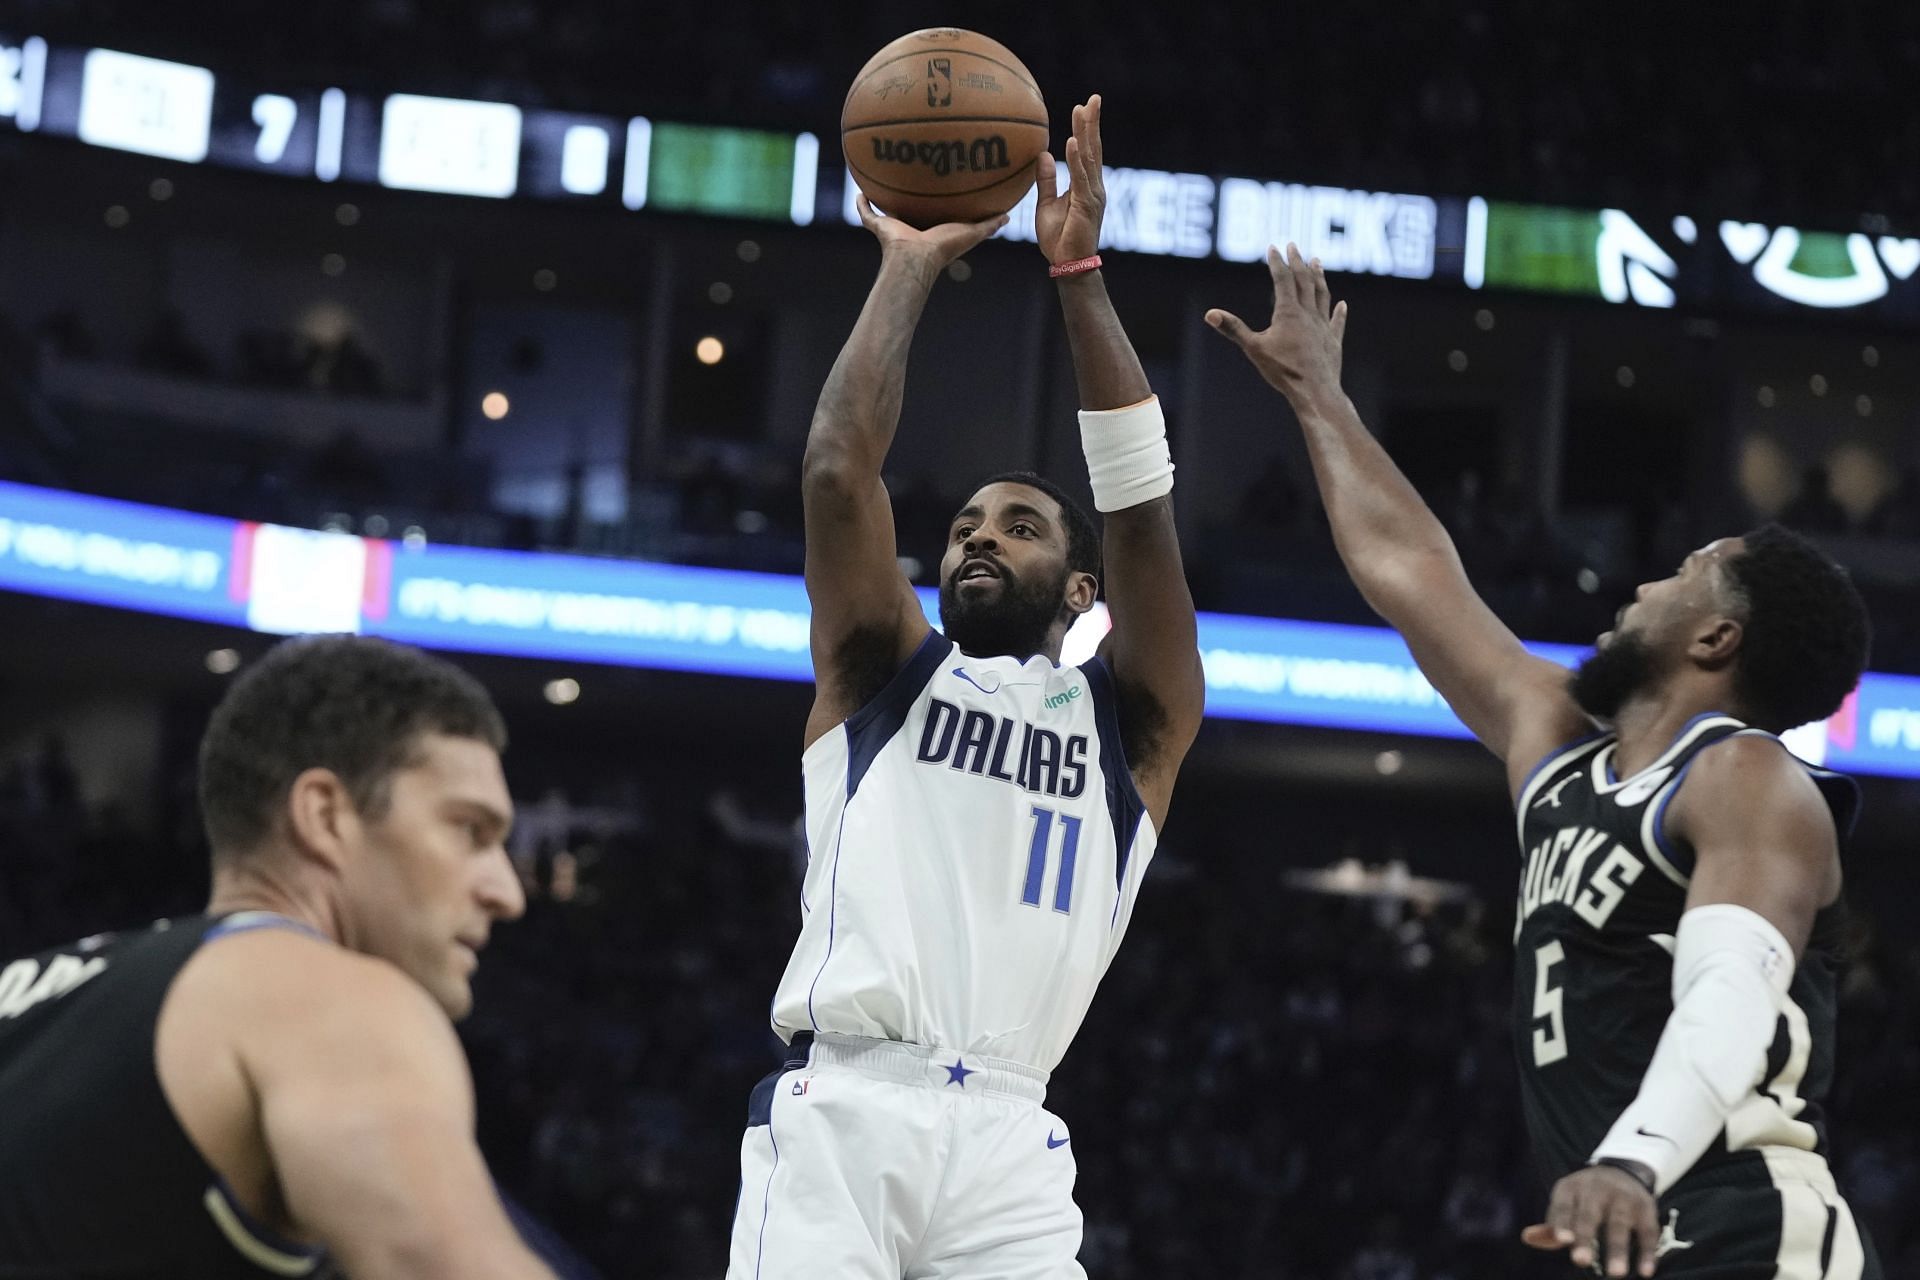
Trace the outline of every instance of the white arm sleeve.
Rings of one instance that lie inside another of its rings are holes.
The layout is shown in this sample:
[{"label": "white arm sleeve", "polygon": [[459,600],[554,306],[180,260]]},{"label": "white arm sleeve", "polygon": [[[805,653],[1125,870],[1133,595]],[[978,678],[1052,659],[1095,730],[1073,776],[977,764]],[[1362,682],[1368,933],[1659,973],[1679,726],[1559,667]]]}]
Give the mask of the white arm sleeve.
[{"label": "white arm sleeve", "polygon": [[1593,1159],[1622,1158],[1643,1163],[1655,1171],[1656,1195],[1664,1193],[1705,1153],[1731,1112],[1760,1081],[1795,964],[1791,948],[1778,930],[1758,913],[1735,904],[1712,904],[1684,912],[1676,934],[1672,990],[1674,1007],[1636,1097],[1593,1153]]}]

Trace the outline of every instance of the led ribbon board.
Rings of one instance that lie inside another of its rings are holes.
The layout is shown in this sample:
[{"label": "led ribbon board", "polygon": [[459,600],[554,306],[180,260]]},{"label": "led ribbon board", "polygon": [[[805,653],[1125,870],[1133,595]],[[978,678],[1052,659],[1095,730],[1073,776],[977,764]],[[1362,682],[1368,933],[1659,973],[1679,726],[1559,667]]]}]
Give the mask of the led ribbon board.
[{"label": "led ribbon board", "polygon": [[[400,543],[234,520],[0,482],[0,588],[280,634],[321,631],[359,632],[441,649],[796,681],[811,681],[806,593],[798,577],[554,554]],[[1468,732],[1419,672],[1400,637],[1386,629],[1203,612],[1198,622],[1210,717],[1462,739]],[[1870,673],[1834,718],[1791,735],[1797,752],[1843,771],[1920,778],[1920,677]],[[1098,610],[1070,638],[1069,662],[1091,651],[1106,623]],[[1586,651],[1576,646],[1529,644],[1533,652],[1569,665]],[[921,590],[922,609],[937,620],[936,594]]]},{"label": "led ribbon board", "polygon": [[[825,191],[816,135],[620,118],[504,103],[301,87],[115,51],[66,46],[0,33],[0,124],[188,163],[472,196],[594,203],[808,225],[839,200],[840,222],[857,226],[854,185],[831,157]],[[1102,250],[1255,263],[1269,244],[1293,242],[1332,271],[1563,295],[1633,306],[1789,314],[1839,311],[1920,328],[1920,239],[1879,229],[1834,233],[1763,223],[1548,206],[1145,169],[1109,168]],[[1031,241],[1034,195],[1029,191],[1000,236]]]}]

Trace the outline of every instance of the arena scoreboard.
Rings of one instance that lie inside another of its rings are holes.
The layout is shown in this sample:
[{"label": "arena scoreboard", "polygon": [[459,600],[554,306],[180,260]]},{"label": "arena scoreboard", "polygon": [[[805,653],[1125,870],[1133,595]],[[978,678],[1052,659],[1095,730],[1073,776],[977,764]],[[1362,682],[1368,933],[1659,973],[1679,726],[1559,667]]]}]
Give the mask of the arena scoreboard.
[{"label": "arena scoreboard", "polygon": [[[835,156],[822,157],[818,135],[563,111],[496,101],[294,85],[111,49],[72,47],[0,33],[0,125],[183,163],[487,199],[525,198],[781,222],[857,225],[856,188]],[[1333,272],[1579,298],[1631,307],[1792,315],[1839,312],[1887,325],[1920,329],[1920,237],[1898,235],[1883,218],[1863,216],[1856,231],[1816,231],[1763,222],[1577,208],[1152,169],[1109,168],[1101,250],[1255,263],[1269,244],[1295,243]],[[1000,237],[1032,240],[1035,195],[1029,190]]]},{"label": "arena scoreboard", "polygon": [[170,160],[331,182],[345,180],[399,189],[498,199],[524,196],[809,223],[814,207],[819,158],[815,136],[566,112],[491,101],[292,86],[114,50],[52,46],[36,38],[13,43],[0,36],[0,114],[20,129]]}]

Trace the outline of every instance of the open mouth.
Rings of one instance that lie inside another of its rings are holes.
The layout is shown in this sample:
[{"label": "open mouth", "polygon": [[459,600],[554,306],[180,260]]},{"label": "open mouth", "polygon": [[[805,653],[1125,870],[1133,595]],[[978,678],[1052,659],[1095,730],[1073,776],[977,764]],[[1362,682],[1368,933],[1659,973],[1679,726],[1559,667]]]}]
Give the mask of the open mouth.
[{"label": "open mouth", "polygon": [[1001,577],[999,570],[987,560],[975,559],[964,563],[954,577],[955,583],[961,583],[983,579],[997,579]]}]

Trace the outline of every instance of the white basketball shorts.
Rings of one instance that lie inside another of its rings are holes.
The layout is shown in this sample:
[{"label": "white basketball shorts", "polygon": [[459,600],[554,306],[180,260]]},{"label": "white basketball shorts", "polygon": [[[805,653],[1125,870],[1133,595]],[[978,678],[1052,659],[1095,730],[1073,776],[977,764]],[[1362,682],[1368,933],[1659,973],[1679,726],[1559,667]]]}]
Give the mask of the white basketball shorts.
[{"label": "white basketball shorts", "polygon": [[1077,1169],[1067,1127],[1043,1106],[1045,1073],[1020,1065],[922,1046],[822,1034],[755,1090],[742,1149],[742,1183],[733,1231],[728,1280],[1085,1280],[1077,1260],[1083,1218],[1071,1197]]}]

